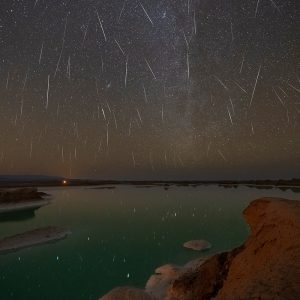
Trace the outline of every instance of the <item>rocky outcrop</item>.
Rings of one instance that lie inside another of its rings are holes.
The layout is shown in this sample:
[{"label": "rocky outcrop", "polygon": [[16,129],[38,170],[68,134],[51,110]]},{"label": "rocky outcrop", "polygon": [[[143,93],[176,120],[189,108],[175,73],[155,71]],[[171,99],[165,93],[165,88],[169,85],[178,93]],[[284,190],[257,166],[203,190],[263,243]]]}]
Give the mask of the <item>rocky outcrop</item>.
[{"label": "rocky outcrop", "polygon": [[[276,198],[263,198],[254,201],[245,209],[244,216],[251,229],[251,234],[243,245],[231,251],[215,255],[202,262],[179,271],[175,268],[168,268],[172,276],[160,278],[151,278],[151,289],[145,290],[160,300],[206,300],[210,299],[219,300],[252,300],[256,299],[265,300],[294,300],[299,299],[300,291],[300,201],[295,201]],[[162,280],[165,284],[162,288]],[[119,299],[130,299],[120,297]]]},{"label": "rocky outcrop", "polygon": [[217,300],[252,299],[287,299],[299,299],[300,291],[300,202],[281,199],[264,198],[253,202],[243,213],[251,229],[251,234],[240,250],[230,262],[228,273],[223,283],[222,287],[215,298]]},{"label": "rocky outcrop", "polygon": [[189,262],[183,266],[179,266],[170,264],[165,265],[160,267],[155,270],[155,274],[150,277],[146,284],[145,291],[156,299],[167,299],[172,300],[172,296],[170,296],[169,290],[175,281],[175,280],[179,278],[185,274],[191,274],[200,268],[201,265],[205,262],[206,258],[199,258]]},{"label": "rocky outcrop", "polygon": [[282,299],[298,299],[300,292],[300,202],[282,199],[264,198],[252,202],[244,212],[244,216],[251,229],[251,234],[242,246],[230,252],[216,255],[209,259],[194,272],[189,272],[176,279],[169,289],[169,294],[174,300],[203,299],[225,300],[252,299]]},{"label": "rocky outcrop", "polygon": [[12,236],[6,237],[0,240],[0,254],[3,254],[16,251],[25,248],[56,241],[66,238],[66,237],[72,233],[68,230],[56,227],[44,227]]}]

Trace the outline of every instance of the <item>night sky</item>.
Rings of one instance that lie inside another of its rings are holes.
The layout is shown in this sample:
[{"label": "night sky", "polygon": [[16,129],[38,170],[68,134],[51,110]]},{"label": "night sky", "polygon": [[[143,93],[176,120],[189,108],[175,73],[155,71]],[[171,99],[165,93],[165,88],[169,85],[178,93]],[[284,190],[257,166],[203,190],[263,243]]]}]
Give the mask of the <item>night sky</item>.
[{"label": "night sky", "polygon": [[47,174],[74,177],[89,177],[109,179],[155,178],[160,179],[282,178],[300,176],[300,97],[299,32],[300,24],[299,1],[279,0],[181,0],[140,0],[86,0],[0,0],[0,174]]}]

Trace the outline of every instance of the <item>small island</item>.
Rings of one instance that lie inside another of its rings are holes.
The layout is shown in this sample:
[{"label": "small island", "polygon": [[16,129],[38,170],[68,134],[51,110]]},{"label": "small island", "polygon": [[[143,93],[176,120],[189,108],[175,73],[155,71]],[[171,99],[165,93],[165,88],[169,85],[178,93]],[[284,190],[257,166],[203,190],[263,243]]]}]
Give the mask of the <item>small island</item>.
[{"label": "small island", "polygon": [[36,209],[46,205],[50,202],[47,198],[49,195],[43,192],[38,192],[37,188],[27,187],[26,188],[10,189],[0,189],[0,214],[3,213],[19,211]]}]

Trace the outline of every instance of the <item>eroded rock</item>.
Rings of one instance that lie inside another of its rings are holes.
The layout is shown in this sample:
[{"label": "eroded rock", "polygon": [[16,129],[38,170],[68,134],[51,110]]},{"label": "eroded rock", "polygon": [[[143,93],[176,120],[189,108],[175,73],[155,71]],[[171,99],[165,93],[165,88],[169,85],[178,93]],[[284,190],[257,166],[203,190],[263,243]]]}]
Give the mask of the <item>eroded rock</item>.
[{"label": "eroded rock", "polygon": [[269,299],[286,300],[298,299],[300,292],[300,202],[282,199],[270,198],[263,198],[252,202],[244,211],[244,215],[251,229],[251,234],[242,246],[231,251],[213,256],[193,272],[187,272],[174,281],[169,291],[174,300],[188,300],[195,299],[202,300],[206,299],[223,300],[231,300],[236,299],[251,300],[256,299],[265,300]]}]

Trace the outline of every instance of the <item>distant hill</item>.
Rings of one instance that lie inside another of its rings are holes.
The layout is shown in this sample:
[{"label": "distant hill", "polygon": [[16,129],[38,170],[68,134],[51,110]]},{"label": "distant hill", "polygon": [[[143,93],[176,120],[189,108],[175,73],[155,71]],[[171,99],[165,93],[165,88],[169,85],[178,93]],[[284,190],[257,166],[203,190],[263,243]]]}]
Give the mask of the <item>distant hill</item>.
[{"label": "distant hill", "polygon": [[6,182],[40,182],[57,181],[61,181],[63,178],[64,177],[54,176],[36,175],[0,175],[0,181],[1,183]]},{"label": "distant hill", "polygon": [[132,185],[141,186],[145,185],[156,186],[162,186],[167,188],[171,185],[182,186],[186,186],[193,185],[191,186],[204,185],[217,185],[229,188],[236,187],[239,185],[244,185],[248,187],[270,189],[276,187],[286,190],[287,189],[291,189],[294,191],[300,192],[300,179],[278,180],[229,180],[207,181],[192,180],[188,181],[176,180],[178,181],[154,180],[108,180],[86,179],[82,179],[66,178],[58,176],[34,175],[0,175],[0,188],[11,187],[34,187],[57,186],[80,186],[113,185]]}]

